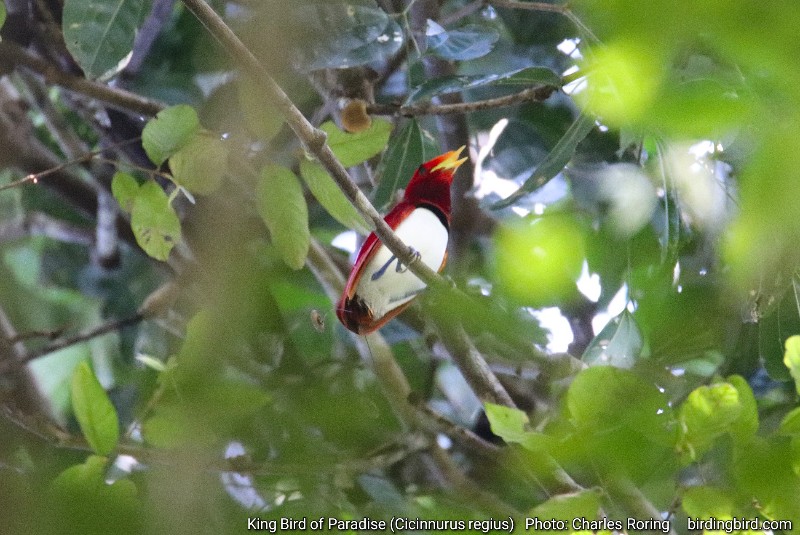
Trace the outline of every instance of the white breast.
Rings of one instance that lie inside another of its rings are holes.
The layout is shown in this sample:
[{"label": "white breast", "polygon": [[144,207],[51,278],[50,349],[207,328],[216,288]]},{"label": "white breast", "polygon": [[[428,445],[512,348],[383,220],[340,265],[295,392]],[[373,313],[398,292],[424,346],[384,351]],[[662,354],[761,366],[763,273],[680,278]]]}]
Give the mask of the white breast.
[{"label": "white breast", "polygon": [[[356,290],[357,294],[371,310],[374,318],[380,318],[393,309],[409,301],[425,288],[425,284],[403,265],[398,272],[398,263],[389,250],[381,244],[372,259],[365,267]],[[417,208],[394,230],[400,239],[419,253],[422,261],[432,269],[438,271],[445,257],[448,239],[448,230],[436,215],[428,208]]]}]

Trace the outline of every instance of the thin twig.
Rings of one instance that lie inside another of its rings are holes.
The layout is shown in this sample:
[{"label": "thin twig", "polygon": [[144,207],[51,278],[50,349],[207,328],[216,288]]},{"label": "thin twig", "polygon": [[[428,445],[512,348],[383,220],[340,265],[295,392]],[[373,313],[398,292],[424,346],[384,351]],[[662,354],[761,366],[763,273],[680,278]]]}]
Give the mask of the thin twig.
[{"label": "thin twig", "polygon": [[138,313],[132,316],[120,319],[113,320],[95,327],[89,329],[72,336],[57,340],[41,348],[26,353],[23,358],[13,361],[6,361],[0,362],[0,376],[10,371],[18,369],[29,362],[70,346],[85,342],[113,331],[119,330],[125,327],[137,324],[144,319],[144,315]]},{"label": "thin twig", "polygon": [[[137,137],[120,142],[110,146],[86,153],[74,159],[68,160],[44,170],[40,172],[30,174],[20,179],[1,186],[0,191],[2,191],[23,185],[27,183],[37,184],[39,180],[50,175],[55,174],[71,166],[82,164],[102,155],[103,152],[117,148],[132,143],[137,142],[142,138]],[[147,170],[151,173],[153,171]]]},{"label": "thin twig", "polygon": [[536,86],[511,95],[472,102],[464,102],[452,104],[435,104],[431,102],[404,106],[388,104],[367,104],[366,112],[372,115],[381,115],[404,116],[408,117],[422,115],[437,115],[464,114],[494,108],[507,107],[526,102],[540,102],[546,100],[557,88],[550,86]]}]

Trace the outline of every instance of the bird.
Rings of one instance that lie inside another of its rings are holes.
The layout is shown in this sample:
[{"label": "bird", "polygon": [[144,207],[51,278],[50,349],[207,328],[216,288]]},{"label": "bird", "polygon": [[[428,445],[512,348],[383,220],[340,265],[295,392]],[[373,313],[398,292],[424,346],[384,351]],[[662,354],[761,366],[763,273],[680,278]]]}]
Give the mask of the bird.
[{"label": "bird", "polygon": [[[413,250],[415,255],[432,269],[441,272],[446,265],[451,208],[450,186],[456,171],[468,157],[458,159],[465,146],[456,150],[447,152],[420,165],[405,188],[403,199],[383,218],[400,239]],[[424,290],[426,285],[393,255],[373,232],[365,240],[358,254],[336,309],[337,317],[346,328],[359,335],[366,335],[380,328],[404,310],[420,292]]]}]

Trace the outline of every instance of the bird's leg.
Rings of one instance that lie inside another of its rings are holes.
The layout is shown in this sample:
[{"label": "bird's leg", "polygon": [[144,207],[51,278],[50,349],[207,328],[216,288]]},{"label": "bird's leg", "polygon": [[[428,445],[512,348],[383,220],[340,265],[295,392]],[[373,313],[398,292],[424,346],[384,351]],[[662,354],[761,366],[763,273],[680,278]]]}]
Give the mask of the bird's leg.
[{"label": "bird's leg", "polygon": [[[374,281],[382,277],[385,273],[391,263],[397,261],[396,272],[401,273],[405,272],[408,268],[402,264],[396,256],[392,255],[383,266],[372,274],[371,280]],[[412,263],[420,259],[421,256],[419,252],[414,249],[410,247],[410,250],[413,256]]]},{"label": "bird's leg", "polygon": [[[415,249],[413,247],[409,247],[409,250],[412,255],[412,258],[410,263],[414,263],[420,260],[421,256],[419,252]],[[408,270],[408,266],[404,266],[398,261],[396,270],[399,274]]]}]

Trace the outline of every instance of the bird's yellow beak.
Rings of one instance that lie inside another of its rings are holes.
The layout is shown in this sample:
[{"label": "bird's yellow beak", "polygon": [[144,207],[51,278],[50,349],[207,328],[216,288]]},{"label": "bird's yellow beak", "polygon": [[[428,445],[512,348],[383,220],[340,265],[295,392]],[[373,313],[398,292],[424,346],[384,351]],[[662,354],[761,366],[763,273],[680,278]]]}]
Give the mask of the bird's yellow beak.
[{"label": "bird's yellow beak", "polygon": [[431,168],[431,172],[439,170],[450,170],[455,172],[461,164],[469,158],[466,157],[459,159],[460,154],[465,149],[465,145],[459,148],[459,149],[445,153],[435,159],[431,162],[435,165]]}]

